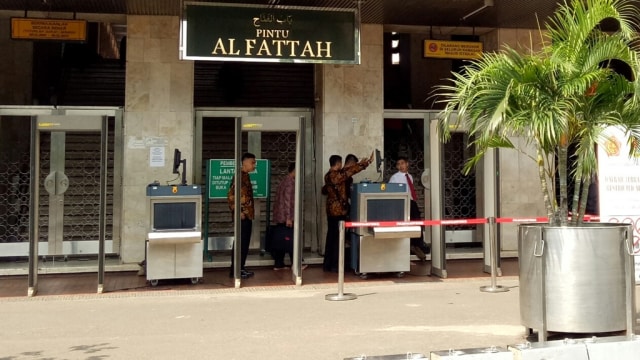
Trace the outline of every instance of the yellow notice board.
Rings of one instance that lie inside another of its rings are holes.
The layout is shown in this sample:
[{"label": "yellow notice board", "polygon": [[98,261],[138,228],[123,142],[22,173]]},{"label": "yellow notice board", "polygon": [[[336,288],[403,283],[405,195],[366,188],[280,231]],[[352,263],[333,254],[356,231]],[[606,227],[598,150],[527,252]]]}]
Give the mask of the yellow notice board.
[{"label": "yellow notice board", "polygon": [[41,18],[11,18],[11,39],[36,40],[50,40],[73,41],[86,41],[86,20],[47,19]]},{"label": "yellow notice board", "polygon": [[423,56],[427,58],[465,59],[478,59],[482,57],[483,48],[483,44],[479,42],[450,41],[432,40],[424,40]]}]

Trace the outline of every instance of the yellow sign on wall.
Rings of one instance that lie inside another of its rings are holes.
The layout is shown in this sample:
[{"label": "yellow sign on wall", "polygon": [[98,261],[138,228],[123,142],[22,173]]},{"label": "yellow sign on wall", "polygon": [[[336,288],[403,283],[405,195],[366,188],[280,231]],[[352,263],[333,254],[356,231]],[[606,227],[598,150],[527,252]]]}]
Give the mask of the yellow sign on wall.
[{"label": "yellow sign on wall", "polygon": [[479,42],[451,41],[431,40],[424,40],[423,56],[427,58],[463,59],[478,59],[482,57],[483,48],[483,44]]},{"label": "yellow sign on wall", "polygon": [[34,40],[48,40],[71,41],[86,41],[86,20],[47,19],[39,18],[11,18],[11,39]]}]

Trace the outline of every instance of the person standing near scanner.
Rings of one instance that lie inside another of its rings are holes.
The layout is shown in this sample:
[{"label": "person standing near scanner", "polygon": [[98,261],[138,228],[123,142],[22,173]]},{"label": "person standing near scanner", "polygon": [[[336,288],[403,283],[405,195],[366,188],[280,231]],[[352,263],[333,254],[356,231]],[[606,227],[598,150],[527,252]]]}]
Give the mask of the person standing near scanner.
[{"label": "person standing near scanner", "polygon": [[[348,204],[347,213],[347,219],[350,220],[351,206],[351,195],[353,183],[353,176],[349,176],[347,180],[345,185],[346,191],[346,196]],[[345,158],[344,167],[349,167],[354,165],[358,163],[358,159],[356,155],[349,153]],[[351,259],[351,236],[345,235],[345,259],[346,259]],[[352,266],[351,265],[352,261],[346,260],[345,269],[352,270]]]},{"label": "person standing near scanner", "polygon": [[323,268],[325,272],[338,272],[339,244],[339,222],[347,220],[349,205],[347,195],[347,181],[352,176],[367,168],[373,159],[373,151],[370,157],[352,165],[343,167],[342,164],[342,157],[338,155],[331,155],[329,159],[330,165],[330,170],[325,174],[324,179],[323,194],[327,195],[326,206],[327,221],[328,225],[325,246]]},{"label": "person standing near scanner", "polygon": [[[358,163],[358,157],[353,154],[348,154],[345,158],[344,167],[349,167],[354,165]],[[353,178],[351,175],[347,180],[345,186],[347,192],[346,196],[350,206],[351,198],[351,191],[353,183]],[[347,214],[348,217],[349,215],[350,209],[348,209]]]},{"label": "person standing near scanner", "polygon": [[[240,204],[241,208],[240,212],[241,224],[241,239],[240,243],[241,249],[241,278],[246,279],[252,277],[254,273],[245,269],[245,265],[248,254],[252,231],[252,222],[254,218],[254,205],[253,190],[250,178],[248,174],[256,169],[256,156],[248,152],[242,155],[241,162],[241,175]],[[232,215],[235,221],[234,211],[235,209],[235,175],[233,176],[227,196],[228,202]],[[234,241],[231,256],[231,266],[229,275],[230,279],[234,277],[234,251],[237,241]]]},{"label": "person standing near scanner", "polygon": [[[295,212],[295,163],[288,164],[288,174],[282,179],[277,188],[273,209],[273,221],[279,226],[284,226],[289,229],[293,228]],[[293,239],[292,237],[287,245],[280,243],[283,239],[276,240],[279,242],[272,253],[274,260],[274,270],[279,270],[286,269],[284,261],[285,253],[288,253],[292,264],[293,264]]]},{"label": "person standing near scanner", "polygon": [[[406,184],[411,197],[410,208],[410,220],[422,220],[421,214],[417,202],[417,194],[415,189],[412,175],[408,173],[409,167],[409,162],[407,156],[401,156],[397,158],[396,167],[398,172],[391,176],[389,183],[401,183]],[[416,238],[411,238],[411,242],[410,246],[411,252],[415,254],[418,258],[425,262],[426,258],[426,254],[430,253],[430,247],[424,243],[422,229],[421,227],[420,237]]]}]

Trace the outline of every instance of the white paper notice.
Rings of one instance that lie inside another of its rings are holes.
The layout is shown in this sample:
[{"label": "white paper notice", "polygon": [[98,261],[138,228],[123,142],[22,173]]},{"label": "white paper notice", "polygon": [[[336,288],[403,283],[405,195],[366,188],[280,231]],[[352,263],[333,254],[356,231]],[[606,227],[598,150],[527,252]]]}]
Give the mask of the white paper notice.
[{"label": "white paper notice", "polygon": [[150,157],[149,155],[150,163],[150,167],[164,167],[165,165],[165,148],[163,147],[152,147],[154,146],[150,147]]},{"label": "white paper notice", "polygon": [[638,156],[629,157],[629,146],[625,135],[621,129],[610,127],[605,130],[607,138],[604,146],[598,146],[598,169],[600,217],[602,222],[625,223],[633,224],[633,248],[635,256],[635,272],[636,282],[640,284],[640,162]]}]

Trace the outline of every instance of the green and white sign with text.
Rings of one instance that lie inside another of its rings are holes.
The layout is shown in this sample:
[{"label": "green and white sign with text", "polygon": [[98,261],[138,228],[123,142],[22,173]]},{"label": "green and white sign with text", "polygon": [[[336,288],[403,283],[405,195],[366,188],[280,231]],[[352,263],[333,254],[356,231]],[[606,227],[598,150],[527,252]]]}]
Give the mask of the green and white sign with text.
[{"label": "green and white sign with text", "polygon": [[[210,159],[208,165],[208,195],[210,199],[226,199],[228,191],[236,169],[235,160],[231,159]],[[253,188],[254,198],[266,198],[269,194],[270,172],[270,160],[258,159],[255,170],[249,174]]]}]

